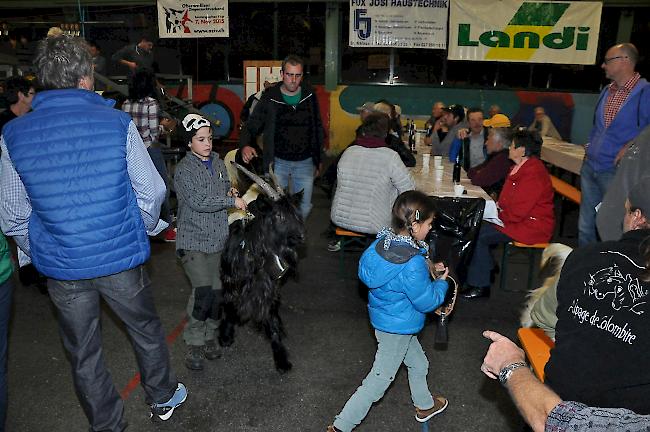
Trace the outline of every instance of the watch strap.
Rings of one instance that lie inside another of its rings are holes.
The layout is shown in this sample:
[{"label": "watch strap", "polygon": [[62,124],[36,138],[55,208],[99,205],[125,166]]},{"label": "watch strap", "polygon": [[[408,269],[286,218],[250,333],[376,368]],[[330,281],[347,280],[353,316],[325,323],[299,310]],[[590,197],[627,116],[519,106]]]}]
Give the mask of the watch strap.
[{"label": "watch strap", "polygon": [[507,384],[506,383],[513,371],[519,368],[528,366],[526,362],[516,362],[508,365],[501,369],[499,373],[499,382],[503,385]]}]

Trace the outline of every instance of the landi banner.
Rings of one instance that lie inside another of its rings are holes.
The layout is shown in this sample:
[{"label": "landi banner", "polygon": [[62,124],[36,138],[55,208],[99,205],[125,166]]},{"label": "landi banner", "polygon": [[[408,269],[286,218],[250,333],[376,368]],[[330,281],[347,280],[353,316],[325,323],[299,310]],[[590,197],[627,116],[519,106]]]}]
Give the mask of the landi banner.
[{"label": "landi banner", "polygon": [[157,0],[158,17],[159,37],[164,38],[187,38],[210,37],[229,37],[228,0],[204,0],[195,3],[176,0]]},{"label": "landi banner", "polygon": [[574,64],[594,64],[596,59],[602,4],[601,2],[541,2],[514,0],[454,0],[451,5],[448,59],[456,60],[520,62],[539,63]]},{"label": "landi banner", "polygon": [[350,0],[350,10],[349,47],[389,47],[412,48],[445,49],[446,43],[448,6],[451,0]]}]

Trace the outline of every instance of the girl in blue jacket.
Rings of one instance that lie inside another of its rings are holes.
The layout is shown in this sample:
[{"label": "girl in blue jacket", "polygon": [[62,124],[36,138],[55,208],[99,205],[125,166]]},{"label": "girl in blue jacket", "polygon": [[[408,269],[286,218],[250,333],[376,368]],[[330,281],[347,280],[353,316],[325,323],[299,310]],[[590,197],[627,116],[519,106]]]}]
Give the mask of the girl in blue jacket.
[{"label": "girl in blue jacket", "polygon": [[446,279],[449,270],[441,263],[436,264],[436,270],[443,273],[436,281],[431,279],[428,263],[428,245],[424,240],[430,230],[434,215],[434,210],[431,199],[420,191],[407,191],[398,196],[392,208],[392,227],[381,230],[372,244],[362,255],[358,271],[359,277],[370,289],[368,308],[378,345],[374,363],[370,372],[336,417],[333,426],[328,426],[328,432],[349,432],[365,418],[372,404],[382,398],[402,363],[407,367],[411,396],[416,409],[416,421],[425,422],[446,409],[448,402],[443,396],[433,397],[428,388],[426,377],[428,372],[429,362],[416,336],[424,326],[425,314],[438,308],[444,300],[448,286]]}]

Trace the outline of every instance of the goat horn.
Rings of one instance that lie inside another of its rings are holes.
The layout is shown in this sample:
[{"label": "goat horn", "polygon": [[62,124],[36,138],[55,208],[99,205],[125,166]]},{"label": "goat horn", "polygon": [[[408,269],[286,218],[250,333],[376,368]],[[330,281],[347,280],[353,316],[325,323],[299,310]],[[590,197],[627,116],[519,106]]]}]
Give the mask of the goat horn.
[{"label": "goat horn", "polygon": [[237,169],[241,171],[245,174],[254,182],[272,199],[276,201],[281,197],[276,190],[267,182],[257,175],[253,173],[239,164],[233,161],[230,162],[235,165]]},{"label": "goat horn", "polygon": [[283,194],[284,196],[284,191],[280,185],[280,183],[278,179],[273,170],[273,164],[269,164],[269,175],[271,178],[275,186],[276,191],[282,196]]}]

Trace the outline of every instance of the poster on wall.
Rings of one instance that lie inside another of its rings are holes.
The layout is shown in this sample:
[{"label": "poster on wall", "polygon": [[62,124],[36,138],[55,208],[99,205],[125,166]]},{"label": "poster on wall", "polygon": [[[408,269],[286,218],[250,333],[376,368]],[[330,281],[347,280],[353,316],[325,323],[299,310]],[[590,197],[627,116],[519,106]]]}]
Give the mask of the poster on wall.
[{"label": "poster on wall", "polygon": [[412,48],[446,49],[446,41],[448,8],[450,0],[350,0],[349,47],[389,47]]},{"label": "poster on wall", "polygon": [[515,0],[454,0],[450,9],[449,51],[448,58],[454,60],[520,62],[568,64],[594,64],[596,60],[602,6],[602,2],[576,2],[548,1],[539,2]]},{"label": "poster on wall", "polygon": [[229,37],[228,0],[204,0],[195,3],[178,0],[157,0],[159,38],[187,38],[210,37]]}]

